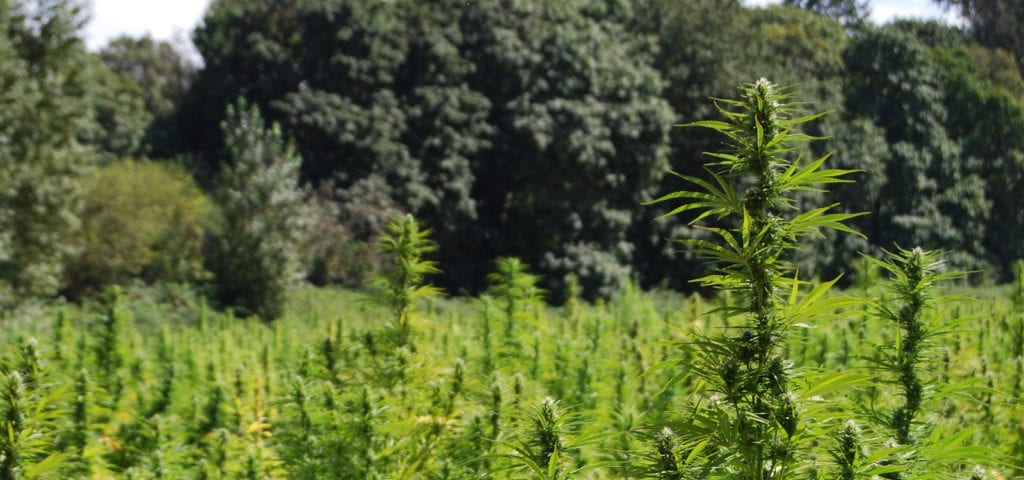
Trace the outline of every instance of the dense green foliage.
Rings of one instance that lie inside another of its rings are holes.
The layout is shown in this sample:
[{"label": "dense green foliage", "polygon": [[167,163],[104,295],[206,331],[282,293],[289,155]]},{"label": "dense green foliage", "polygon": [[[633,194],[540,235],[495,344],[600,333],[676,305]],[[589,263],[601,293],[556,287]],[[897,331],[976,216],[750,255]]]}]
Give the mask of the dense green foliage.
[{"label": "dense green foliage", "polygon": [[[712,449],[684,442],[690,410],[683,408],[698,383],[682,380],[663,390],[680,371],[650,368],[678,355],[663,343],[684,340],[684,331],[733,331],[736,323],[715,310],[723,306],[744,307],[724,297],[713,300],[642,294],[630,287],[621,298],[602,306],[581,306],[574,311],[542,308],[517,318],[514,342],[523,345],[520,355],[499,355],[502,333],[498,327],[486,336],[482,304],[460,300],[435,300],[421,305],[416,353],[399,353],[387,343],[386,312],[360,306],[361,293],[335,290],[297,290],[282,318],[272,324],[153,302],[145,291],[135,290],[115,303],[48,311],[28,321],[9,324],[3,341],[4,388],[18,392],[13,404],[0,405],[4,420],[16,411],[34,434],[19,445],[21,469],[45,469],[42,460],[57,453],[51,478],[575,478],[674,478],[669,464],[684,472],[687,462],[708,455]],[[985,301],[955,306],[956,316],[973,318],[952,334],[934,338],[931,354],[923,357],[925,392],[936,392],[943,383],[975,379],[992,387],[924,403],[919,442],[967,442],[991,456],[1006,455],[1014,465],[1024,460],[1020,424],[1021,319],[1005,291],[976,291]],[[885,374],[866,384],[864,369],[883,357],[876,348],[896,338],[897,325],[862,312],[865,307],[833,318],[822,328],[802,330],[785,347],[787,358],[809,370],[790,381],[801,394],[799,417],[804,428],[850,434],[856,442],[850,457],[857,474],[882,473],[885,458],[902,459],[904,451],[884,445],[889,435],[866,415],[852,425],[826,419],[857,413],[850,405],[874,405],[882,419],[904,400]],[[816,369],[846,371],[845,382],[808,388]],[[934,463],[919,467],[957,479],[968,475]],[[825,458],[813,467],[826,479],[839,470]],[[558,475],[528,474],[546,458]],[[1007,479],[1022,474],[1012,467],[989,464]],[[834,448],[825,433],[818,437],[820,453]],[[485,369],[485,355],[491,355],[493,369]],[[832,401],[845,408],[829,414]]]},{"label": "dense green foliage", "polygon": [[[156,41],[147,35],[139,38],[120,37],[113,40],[99,52],[99,58],[103,65],[124,85],[122,94],[117,97],[121,104],[132,103],[140,104],[142,114],[137,117],[139,121],[134,127],[140,129],[133,132],[132,141],[136,142],[134,151],[124,152],[128,154],[164,157],[179,154],[184,151],[180,144],[181,126],[177,124],[176,115],[190,88],[196,69],[171,43]],[[123,115],[115,114],[109,117],[110,121],[123,122]],[[106,88],[107,92],[122,90],[117,88]]]},{"label": "dense green foliage", "polygon": [[[630,42],[623,25],[600,21],[584,2],[441,2],[437,3],[332,1],[288,3],[222,2],[214,5],[196,38],[207,62],[195,87],[217,98],[202,98],[207,131],[193,137],[215,145],[217,132],[209,128],[220,116],[221,94],[242,94],[261,105],[293,135],[303,156],[303,174],[314,183],[332,181],[337,188],[373,194],[363,200],[412,212],[435,229],[449,283],[479,291],[485,273],[479,260],[514,254],[542,267],[553,281],[575,271],[589,296],[611,294],[621,277],[630,276],[633,248],[627,235],[637,211],[666,166],[665,134],[672,118],[667,103],[659,97],[663,82],[646,62],[652,51],[642,37]],[[256,15],[269,19],[257,35],[241,25]]]},{"label": "dense green foliage", "polygon": [[868,21],[869,9],[867,0],[783,0],[782,5],[793,6],[810,10],[828,17],[839,22],[849,29],[857,29],[865,27]]},{"label": "dense green foliage", "polygon": [[269,321],[280,315],[287,289],[303,276],[301,257],[309,216],[299,181],[300,159],[292,146],[285,143],[279,125],[266,126],[258,108],[241,101],[229,108],[222,126],[232,164],[224,169],[218,185],[217,196],[222,210],[219,224],[210,235],[208,242],[207,267],[214,276],[215,295],[221,306],[235,308],[245,315],[256,314]]},{"label": "dense green foliage", "polygon": [[[693,289],[677,272],[698,269],[694,249],[672,245],[672,237],[712,238],[682,216],[660,221],[640,204],[673,187],[667,170],[702,177],[701,152],[718,150],[722,140],[698,129],[669,129],[671,123],[704,120],[715,113],[705,98],[727,96],[738,83],[763,76],[799,89],[816,110],[836,112],[807,125],[808,133],[830,137],[832,144],[801,147],[802,153],[819,157],[834,149],[837,168],[859,170],[856,182],[833,189],[846,212],[870,212],[850,223],[864,238],[825,232],[823,238],[803,244],[797,262],[806,277],[830,278],[850,269],[861,251],[873,255],[894,244],[947,250],[953,267],[986,271],[974,281],[1009,281],[1012,261],[1024,257],[1024,243],[1006,240],[1024,235],[1024,213],[1018,208],[1024,164],[1024,83],[1020,69],[1019,2],[940,2],[965,14],[968,29],[911,19],[878,26],[867,21],[869,9],[863,0],[787,0],[781,5],[750,9],[737,0],[645,0],[497,1],[217,0],[192,36],[203,62],[195,66],[175,46],[146,37],[116,39],[97,53],[85,52],[80,39],[83,6],[75,0],[5,0],[0,7],[0,93],[3,99],[0,181],[0,275],[7,307],[17,298],[45,298],[79,289],[69,264],[81,255],[72,241],[83,222],[80,181],[93,167],[130,158],[178,158],[213,199],[222,170],[236,162],[221,125],[230,106],[243,97],[294,143],[302,183],[309,185],[313,241],[304,245],[299,259],[311,282],[364,286],[386,262],[377,241],[390,221],[409,212],[433,231],[441,273],[434,281],[450,292],[482,293],[487,287],[488,264],[498,257],[517,257],[535,268],[555,304],[566,298],[571,278],[583,299],[611,298],[622,283]],[[222,274],[206,292],[245,288]],[[798,202],[820,203],[820,195],[809,191]]]},{"label": "dense green foliage", "polygon": [[[845,224],[861,217],[834,204],[819,208],[823,185],[840,186],[850,171],[824,167],[834,156],[805,157],[803,128],[813,128],[820,115],[801,116],[787,93],[764,79],[744,87],[740,100],[717,100],[723,119],[693,122],[727,137],[729,149],[711,154],[705,178],[683,175],[693,188],[660,199],[684,202],[671,212],[707,234],[686,240],[714,271],[697,281],[717,292],[710,298],[644,294],[631,282],[611,303],[580,304],[578,283],[569,276],[564,308],[546,307],[539,277],[520,258],[502,257],[487,276],[488,292],[477,301],[441,299],[429,276],[439,273],[431,233],[409,214],[389,223],[378,243],[383,265],[367,293],[286,288],[299,271],[308,208],[299,185],[300,158],[275,123],[268,128],[257,109],[241,101],[229,108],[222,128],[230,157],[219,182],[220,223],[208,231],[206,260],[222,302],[252,317],[215,313],[186,289],[141,287],[108,289],[100,299],[77,306],[41,308],[7,320],[0,373],[0,478],[539,478],[543,479],[682,478],[997,478],[1019,475],[1024,458],[1019,398],[1024,387],[1024,320],[1022,309],[1024,263],[1016,262],[1014,289],[977,291],[984,301],[971,303],[942,297],[939,282],[959,275],[942,271],[941,254],[917,248],[859,262],[861,288],[840,296],[829,291],[836,282],[808,282],[797,275],[801,243],[822,229],[852,233]],[[95,175],[164,182],[190,191],[179,196],[203,198],[161,164],[117,163],[103,168]],[[116,252],[148,259],[145,236]],[[123,180],[125,190],[144,200],[134,183]],[[100,209],[108,218],[122,218],[113,207]],[[91,190],[95,204],[106,197]]]},{"label": "dense green foliage", "polygon": [[[962,9],[969,29],[910,19],[872,26],[862,0],[787,0],[784,7],[747,8],[738,0],[214,0],[194,37],[203,65],[193,67],[170,43],[120,38],[96,54],[82,47],[83,4],[74,0],[0,0],[0,394],[0,480],[28,478],[522,478],[567,479],[628,478],[1004,478],[1024,475],[1024,435],[1020,409],[1024,375],[1024,184],[1024,102],[1019,1],[940,1]],[[978,282],[1015,280],[1012,289],[971,290],[978,303],[942,297],[947,268],[984,271],[966,278]],[[662,199],[685,202],[664,219],[644,202],[678,187],[669,167],[692,187]],[[744,87],[745,97],[728,101],[738,83],[769,76],[814,106],[794,102],[766,79]],[[362,291],[295,288],[303,277],[319,284],[346,283]],[[701,290],[705,297],[640,291],[654,286]],[[442,292],[482,294],[477,300],[443,298]],[[841,295],[830,290],[843,280],[857,287]],[[706,128],[670,129],[674,120]],[[44,303],[61,294],[79,302]]]},{"label": "dense green foliage", "polygon": [[[453,291],[481,292],[486,285],[483,264],[507,254],[522,258],[543,273],[544,285],[560,298],[572,273],[586,298],[611,295],[622,278],[683,287],[670,265],[694,265],[692,251],[674,252],[667,238],[694,235],[684,218],[660,223],[637,205],[666,187],[665,165],[683,174],[700,174],[699,152],[715,148],[719,141],[703,132],[667,132],[671,119],[696,120],[708,117],[707,96],[723,96],[742,80],[766,75],[784,85],[798,85],[819,108],[838,110],[832,118],[814,122],[810,131],[834,137],[845,147],[835,158],[841,167],[863,170],[858,182],[837,190],[849,210],[873,213],[853,223],[866,240],[828,234],[800,264],[810,275],[829,276],[848,269],[858,251],[877,252],[877,246],[922,244],[958,252],[948,260],[958,267],[987,269],[995,281],[1009,278],[1005,260],[1023,255],[996,238],[1021,225],[1010,193],[1019,181],[1012,173],[1020,154],[1015,116],[1022,98],[1004,93],[1020,83],[1020,74],[997,53],[973,43],[968,33],[935,23],[904,21],[881,27],[868,24],[863,1],[791,2],[795,7],[744,8],[737,2],[616,1],[386,2],[254,2],[216,1],[195,38],[204,59],[189,107],[189,145],[214,169],[221,162],[218,123],[225,105],[241,94],[258,104],[297,141],[306,180],[334,191],[346,234],[368,246],[383,229],[387,211],[412,212],[434,231],[440,247],[441,283]],[[992,128],[963,130],[960,117],[979,110]],[[981,97],[993,108],[975,108]]]},{"label": "dense green foliage", "polygon": [[82,222],[75,257],[69,262],[66,293],[77,299],[86,293],[95,293],[107,286],[130,284],[135,278],[151,283],[165,282],[184,283],[204,280],[202,249],[203,235],[208,223],[210,206],[207,199],[183,167],[171,164],[125,160],[100,167],[82,181],[83,196],[80,217]]},{"label": "dense green foliage", "polygon": [[69,238],[78,225],[76,212],[80,189],[76,182],[89,166],[93,158],[77,137],[89,129],[88,101],[84,88],[88,60],[77,34],[82,19],[79,5],[69,1],[33,3],[4,0],[0,4],[0,122],[0,271],[0,303],[8,306],[18,297],[54,294],[61,284],[64,262],[73,251]]},{"label": "dense green foliage", "polygon": [[1024,73],[1024,39],[1021,35],[1024,16],[1024,2],[1017,0],[936,0],[940,4],[957,9],[968,21],[972,35],[983,45],[993,48],[1001,49],[1010,53],[1016,60],[1017,65]]}]

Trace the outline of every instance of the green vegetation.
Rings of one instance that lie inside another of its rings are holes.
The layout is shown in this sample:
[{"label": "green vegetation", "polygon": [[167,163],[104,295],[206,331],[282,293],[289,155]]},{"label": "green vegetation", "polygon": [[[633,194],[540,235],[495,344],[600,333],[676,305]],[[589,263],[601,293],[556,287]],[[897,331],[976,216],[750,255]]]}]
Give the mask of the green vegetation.
[{"label": "green vegetation", "polygon": [[702,227],[713,233],[717,240],[685,239],[713,266],[713,273],[695,280],[719,293],[730,292],[737,303],[722,311],[726,319],[741,317],[740,333],[723,337],[699,336],[691,343],[681,345],[685,353],[694,348],[697,356],[687,355],[674,365],[679,370],[691,369],[723,400],[710,402],[703,398],[694,405],[695,418],[685,437],[689,443],[702,444],[710,453],[708,462],[694,461],[687,467],[699,471],[725,470],[746,479],[790,478],[800,467],[798,461],[808,433],[802,425],[797,397],[790,383],[792,362],[781,354],[793,329],[851,301],[824,297],[835,281],[823,283],[801,296],[802,285],[791,260],[792,251],[806,237],[826,228],[853,233],[844,223],[858,214],[830,213],[837,205],[816,208],[797,205],[798,192],[817,192],[824,185],[843,182],[850,171],[823,168],[828,156],[804,164],[792,156],[798,144],[810,139],[797,129],[818,115],[795,117],[791,96],[764,78],[743,88],[741,100],[721,100],[717,103],[726,121],[703,121],[688,125],[709,128],[729,138],[730,151],[708,154],[715,162],[708,165],[710,180],[683,176],[698,190],[674,192],[655,201],[683,200],[683,204],[667,215],[695,212],[695,222],[710,218],[725,226]]},{"label": "green vegetation", "polygon": [[211,234],[208,243],[207,264],[215,279],[216,298],[222,307],[239,309],[244,315],[255,314],[269,321],[280,316],[287,288],[302,277],[301,249],[308,226],[308,214],[299,182],[300,159],[292,146],[286,144],[278,124],[267,128],[258,109],[242,100],[228,110],[222,127],[233,164],[224,169],[217,191],[222,217]]},{"label": "green vegetation", "polygon": [[[691,478],[716,451],[711,444],[692,443],[689,402],[701,383],[691,376],[674,382],[678,369],[651,369],[664,362],[677,363],[679,351],[662,347],[665,342],[684,342],[691,332],[736,332],[736,320],[722,316],[718,302],[673,294],[629,295],[601,306],[580,305],[572,321],[565,310],[546,308],[520,318],[515,341],[525,346],[520,356],[493,355],[494,369],[486,369],[481,304],[462,300],[433,300],[421,305],[415,352],[393,350],[383,312],[362,302],[362,294],[336,289],[295,290],[283,316],[271,325],[202,310],[177,310],[147,301],[137,289],[107,305],[52,310],[30,322],[11,325],[4,341],[4,419],[18,418],[33,433],[15,444],[24,471],[54,467],[51,478],[472,478]],[[820,433],[816,447],[805,443],[793,458],[794,478],[834,478],[830,452],[845,447],[852,479],[906,469],[909,461],[920,462],[914,478],[927,472],[950,478],[966,478],[973,465],[956,456],[934,458],[929,449],[910,458],[900,447],[887,445],[886,421],[905,398],[886,373],[867,381],[878,347],[897,337],[898,326],[855,309],[831,318],[819,328],[796,331],[783,346],[787,359],[800,367],[791,373],[790,388],[798,392],[798,428]],[[938,392],[943,382],[990,381],[994,394],[983,388],[931,402],[926,400],[914,427],[916,442],[927,445],[946,440],[980,450],[976,456],[1005,457],[1012,466],[1022,464],[1019,393],[1018,321],[1007,292],[972,291],[986,301],[960,305],[957,315],[972,318],[949,334],[933,338],[930,354],[920,358],[925,392]],[[843,371],[848,384],[807,386],[817,371]],[[1024,473],[1011,466],[985,462],[987,467],[1010,479]],[[846,446],[828,441],[827,431],[848,439]],[[848,402],[874,411],[842,407]]]},{"label": "green vegetation", "polygon": [[[230,171],[258,152],[241,148],[228,111],[241,100],[259,111],[268,144],[297,164],[296,173],[264,179],[304,204],[305,238],[286,239],[299,245],[278,273],[292,278],[282,283],[226,263],[224,222],[203,223],[205,270],[183,276],[217,307],[276,316],[281,300],[258,300],[246,291],[279,291],[293,279],[363,288],[387,264],[377,242],[390,221],[409,213],[433,232],[440,274],[431,281],[450,293],[483,294],[494,258],[514,257],[531,266],[554,304],[570,297],[591,301],[615,297],[623,285],[695,289],[680,272],[701,268],[694,246],[677,249],[673,238],[714,238],[683,215],[663,219],[642,204],[675,187],[669,169],[690,177],[703,177],[701,152],[719,151],[722,139],[706,129],[670,129],[671,123],[705,120],[716,113],[706,98],[728,97],[735,85],[762,77],[799,89],[802,99],[834,114],[808,121],[806,133],[833,139],[799,147],[802,155],[820,157],[834,149],[834,168],[858,171],[855,181],[832,188],[843,213],[869,213],[848,222],[863,238],[829,230],[799,245],[795,260],[803,278],[833,278],[850,271],[863,253],[876,257],[893,244],[943,250],[952,268],[984,271],[970,281],[1004,283],[1013,277],[1012,262],[1023,257],[1024,222],[1018,199],[1024,165],[1024,82],[1020,72],[1020,2],[937,2],[965,13],[968,29],[911,19],[874,26],[864,0],[790,0],[764,8],[747,8],[737,0],[590,0],[416,1],[311,0],[272,2],[229,0],[213,2],[193,38],[203,63],[197,66],[171,44],[147,38],[118,38],[96,53],[85,51],[80,38],[82,0],[7,0],[0,4],[0,93],[4,106],[0,128],[0,301],[9,313],[25,300],[49,301],[62,294],[73,298],[102,284],[156,280],[148,269],[83,262],[81,244],[93,219],[84,189],[94,169],[134,160],[185,165],[223,219],[235,219],[225,187]],[[821,195],[805,191],[799,202],[826,204]],[[277,245],[284,237],[258,240]]]},{"label": "green vegetation", "polygon": [[202,243],[204,232],[209,222],[210,203],[184,168],[171,164],[127,160],[102,166],[82,180],[83,196],[80,217],[83,225],[79,231],[78,252],[67,268],[68,282],[65,292],[75,299],[85,294],[101,292],[104,286],[126,285],[137,279],[153,284],[161,282],[182,283],[196,282],[204,279]]},{"label": "green vegetation", "polygon": [[121,37],[96,54],[81,45],[82,5],[78,0],[0,0],[0,356],[0,479],[62,478],[543,479],[653,478],[812,479],[1006,478],[1024,476],[1024,259],[1024,88],[1019,1],[943,2],[966,13],[969,29],[913,20],[873,26],[863,0],[786,0],[783,7],[746,8],[737,0],[392,0],[215,0],[194,36],[203,66],[193,66],[168,43]]},{"label": "green vegetation", "polygon": [[[209,312],[203,303],[173,312],[163,303],[131,301],[115,286],[96,304],[56,309],[14,327],[0,370],[6,376],[0,395],[2,478],[525,478],[556,479],[621,478],[881,478],[954,477],[970,469],[972,478],[987,478],[990,469],[1014,474],[1024,456],[1021,444],[1002,441],[1007,430],[1019,439],[1018,404],[992,376],[986,385],[950,388],[978,374],[955,367],[983,352],[981,369],[989,370],[988,356],[1013,356],[1019,369],[1023,347],[1003,344],[1004,336],[978,336],[973,329],[953,329],[933,295],[937,283],[960,275],[941,272],[940,253],[903,249],[886,261],[868,259],[889,276],[880,300],[829,294],[835,280],[813,286],[799,279],[789,257],[804,237],[824,227],[854,233],[842,223],[859,215],[801,205],[796,193],[822,193],[821,185],[842,183],[848,171],[824,168],[828,155],[806,163],[794,151],[810,137],[797,130],[818,116],[797,116],[788,95],[764,78],[744,88],[740,100],[718,100],[724,119],[695,122],[729,137],[733,150],[710,154],[709,179],[683,177],[699,189],[672,193],[658,201],[683,200],[669,215],[694,211],[718,240],[689,239],[715,272],[696,280],[718,291],[714,299],[645,296],[633,287],[613,303],[585,306],[570,300],[561,311],[543,306],[537,278],[519,258],[498,259],[481,302],[443,301],[427,278],[439,270],[428,257],[437,247],[411,215],[392,222],[379,243],[388,263],[373,284],[368,304],[341,290],[308,290],[269,316],[265,310],[247,320]],[[281,150],[278,129],[265,130],[257,111],[243,106],[229,111],[228,134],[237,151],[259,151],[227,170],[229,187],[294,171],[298,163]],[[991,322],[1000,304],[1009,304],[1014,318],[1003,327],[1020,333],[1017,297],[970,305],[956,304],[955,323]],[[276,213],[274,206],[301,206],[292,190],[267,197],[279,203],[247,203],[240,193],[225,205],[258,205],[264,208],[238,211],[224,221],[252,225],[245,212]],[[845,322],[845,331],[813,330],[812,321]],[[500,349],[495,346],[492,318],[501,315]],[[284,302],[285,288],[259,297]],[[237,239],[254,238],[251,230],[239,230]],[[275,193],[273,187],[236,192]],[[1019,393],[1019,371],[1012,387]]]}]

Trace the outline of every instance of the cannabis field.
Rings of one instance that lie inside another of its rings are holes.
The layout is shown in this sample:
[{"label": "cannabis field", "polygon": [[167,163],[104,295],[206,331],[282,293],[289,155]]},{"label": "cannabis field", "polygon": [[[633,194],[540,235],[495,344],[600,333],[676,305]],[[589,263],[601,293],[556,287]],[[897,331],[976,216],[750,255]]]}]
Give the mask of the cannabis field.
[{"label": "cannabis field", "polygon": [[485,294],[476,299],[444,299],[428,278],[439,271],[429,233],[410,214],[392,222],[378,247],[391,260],[365,292],[325,289],[295,290],[281,318],[272,323],[209,311],[204,303],[153,301],[115,288],[90,305],[47,308],[6,329],[0,400],[6,434],[0,440],[0,478],[661,478],[732,478],[758,480],[792,478],[1007,478],[1024,474],[1024,425],[1019,405],[1024,365],[1024,262],[1016,263],[1017,281],[1010,289],[965,289],[967,274],[947,270],[942,252],[900,248],[858,261],[857,288],[838,293],[833,281],[805,281],[789,259],[803,238],[825,229],[857,234],[843,223],[859,214],[834,212],[836,205],[815,208],[803,194],[844,180],[850,171],[824,168],[828,155],[808,162],[791,153],[811,138],[796,129],[818,116],[794,116],[789,92],[764,79],[742,87],[739,100],[718,100],[722,121],[700,121],[686,126],[713,130],[731,140],[725,150],[708,154],[707,178],[681,176],[688,187],[651,202],[676,204],[669,216],[687,212],[717,240],[684,239],[705,261],[709,270],[697,280],[707,295],[655,294],[629,286],[614,300],[583,305],[572,280],[564,307],[547,308],[538,278],[518,258],[497,259]]},{"label": "cannabis field", "polygon": [[96,53],[85,48],[80,32],[89,15],[85,0],[0,0],[0,324],[0,479],[596,479],[875,480],[1024,478],[1024,200],[1024,13],[1020,0],[932,1],[962,13],[965,26],[906,19],[875,25],[866,2],[790,0],[761,9],[737,0],[215,0],[191,36],[202,63],[167,42],[122,36]]},{"label": "cannabis field", "polygon": [[[628,292],[604,305],[569,305],[557,310],[523,302],[509,315],[504,301],[435,300],[423,305],[411,348],[396,350],[382,339],[384,315],[352,291],[310,289],[295,294],[284,318],[270,325],[201,310],[185,315],[130,296],[93,308],[54,309],[44,320],[8,327],[4,335],[3,409],[11,437],[4,438],[5,467],[19,465],[21,478],[96,478],[690,478],[664,471],[673,462],[683,469],[698,446],[675,441],[671,432],[685,433],[688,397],[696,386],[685,370],[656,368],[689,355],[674,346],[695,331],[722,332],[731,325],[722,315],[708,312],[730,300]],[[979,299],[953,306],[948,317],[965,319],[958,332],[944,336],[924,362],[929,398],[919,420],[932,449],[971,444],[1019,465],[1024,459],[1024,425],[1020,404],[1024,318],[1005,291],[959,291]],[[793,379],[806,411],[800,426],[816,432],[817,449],[827,452],[840,447],[833,435],[852,417],[863,423],[864,467],[887,451],[885,429],[870,428],[873,416],[889,413],[897,399],[893,380],[870,369],[896,339],[895,326],[853,309],[798,332],[786,351],[802,373]],[[807,464],[814,468],[795,478],[835,478],[836,467],[827,455]],[[1022,471],[998,466],[1006,478],[1018,477]],[[820,381],[821,372],[844,372],[832,381]],[[956,463],[961,457],[932,457],[928,461]],[[968,471],[946,470],[961,478],[970,476]],[[875,289],[847,294],[881,295]]]}]

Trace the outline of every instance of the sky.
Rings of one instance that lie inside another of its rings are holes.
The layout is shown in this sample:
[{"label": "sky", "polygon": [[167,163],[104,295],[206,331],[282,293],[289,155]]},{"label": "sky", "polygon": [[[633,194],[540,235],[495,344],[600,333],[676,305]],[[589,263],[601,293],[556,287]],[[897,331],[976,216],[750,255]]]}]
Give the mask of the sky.
[{"label": "sky", "polygon": [[201,19],[210,1],[206,0],[91,0],[91,19],[86,26],[84,34],[87,46],[90,50],[97,50],[118,36],[126,34],[136,37],[149,33],[155,38],[161,40],[173,40],[177,37],[187,42],[194,27]]},{"label": "sky", "polygon": [[[85,30],[86,43],[90,49],[97,50],[119,35],[141,36],[147,33],[160,40],[173,40],[177,38],[187,43],[194,26],[201,20],[210,0],[92,0],[91,19]],[[931,0],[870,0],[872,8],[872,20],[883,23],[895,17],[942,18],[954,23],[959,20],[957,16],[945,13]],[[781,0],[744,0],[747,5],[763,5]]]},{"label": "sky", "polygon": [[[951,13],[947,13],[932,0],[869,0],[871,11],[871,19],[877,23],[885,23],[894,18],[913,18],[942,19],[950,23],[961,23],[960,17]],[[781,3],[781,0],[742,0],[746,5],[764,5],[772,3]]]}]

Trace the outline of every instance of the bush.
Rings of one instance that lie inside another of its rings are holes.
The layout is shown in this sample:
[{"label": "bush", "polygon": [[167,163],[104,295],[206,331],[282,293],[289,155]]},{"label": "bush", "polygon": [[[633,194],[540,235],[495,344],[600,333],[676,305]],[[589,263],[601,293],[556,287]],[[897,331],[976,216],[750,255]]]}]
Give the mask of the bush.
[{"label": "bush", "polygon": [[209,209],[208,201],[185,169],[175,164],[126,160],[101,167],[83,181],[84,193],[81,230],[78,237],[79,252],[69,264],[67,293],[73,297],[100,290],[106,285],[125,284],[137,278],[149,283],[162,282],[190,282],[202,278],[202,240]]},{"label": "bush", "polygon": [[325,182],[313,192],[310,203],[312,210],[312,222],[308,245],[304,246],[308,254],[308,271],[307,280],[316,285],[338,284],[350,287],[363,287],[382,269],[386,259],[377,249],[377,243],[389,221],[400,218],[399,210],[387,199],[380,195],[379,185],[372,181],[361,181],[349,190],[337,192],[333,182]]}]

